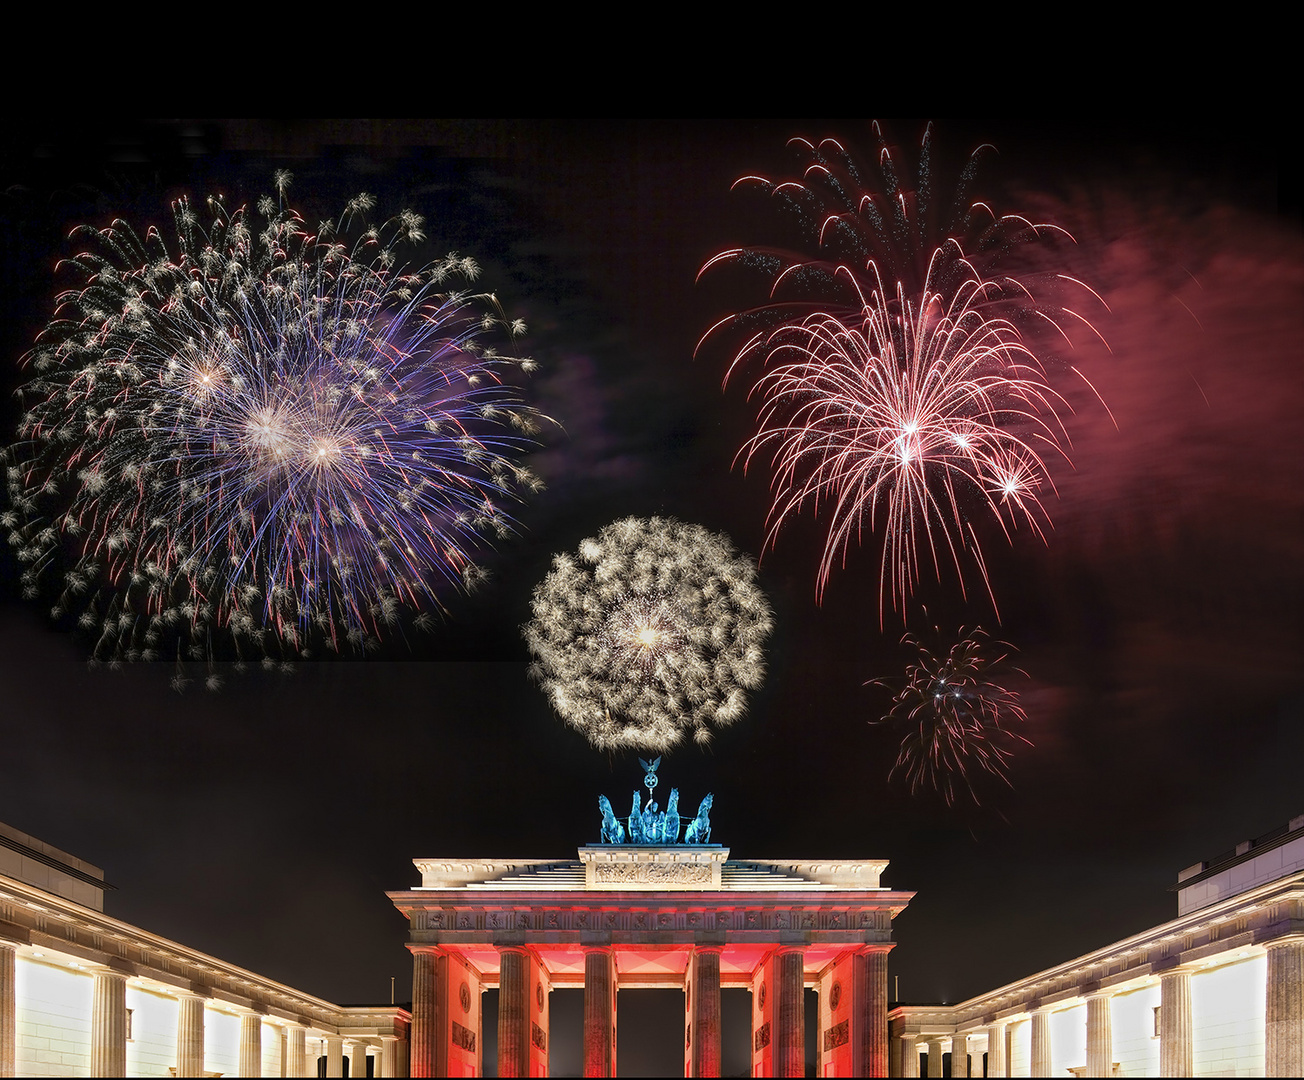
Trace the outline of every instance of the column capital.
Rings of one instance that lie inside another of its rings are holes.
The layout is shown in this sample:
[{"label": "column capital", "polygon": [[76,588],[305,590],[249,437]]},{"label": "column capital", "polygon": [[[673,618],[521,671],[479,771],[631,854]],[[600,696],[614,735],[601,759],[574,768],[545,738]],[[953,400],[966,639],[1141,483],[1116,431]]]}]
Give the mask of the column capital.
[{"label": "column capital", "polygon": [[1187,963],[1182,963],[1175,958],[1170,958],[1156,965],[1152,965],[1152,973],[1161,979],[1176,975],[1191,975],[1203,970],[1199,962]]},{"label": "column capital", "polygon": [[1304,943],[1304,931],[1290,931],[1278,937],[1266,940],[1259,943],[1266,949],[1270,949],[1287,946],[1296,946]]},{"label": "column capital", "polygon": [[893,950],[896,946],[898,942],[892,941],[886,942],[874,942],[861,944],[856,947],[855,951],[861,954],[886,954]]},{"label": "column capital", "polygon": [[415,955],[419,954],[440,955],[447,951],[439,945],[406,943],[406,948]]}]

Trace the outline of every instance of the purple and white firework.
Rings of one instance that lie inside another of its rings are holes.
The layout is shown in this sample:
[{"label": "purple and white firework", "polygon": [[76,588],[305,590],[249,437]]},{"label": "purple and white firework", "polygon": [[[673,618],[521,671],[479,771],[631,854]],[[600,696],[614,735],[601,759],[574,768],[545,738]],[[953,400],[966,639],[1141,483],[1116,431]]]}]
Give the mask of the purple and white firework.
[{"label": "purple and white firework", "polygon": [[[517,385],[534,364],[515,352],[522,325],[507,319],[494,296],[455,287],[479,274],[473,260],[453,255],[417,270],[401,265],[398,247],[422,240],[422,219],[407,210],[379,228],[363,220],[375,202],[365,194],[351,201],[342,217],[311,232],[283,200],[261,199],[256,213],[211,199],[206,227],[185,197],[174,204],[176,243],[172,251],[155,228],[140,236],[121,220],[102,230],[79,228],[82,252],[64,263],[81,281],[58,297],[56,315],[26,360],[35,375],[20,391],[26,411],[6,460],[10,508],[2,518],[30,597],[50,575],[61,579],[53,613],[98,636],[96,658],[127,659],[212,657],[215,637],[227,636],[238,656],[305,657],[316,643],[334,650],[366,648],[408,616],[420,627],[430,626],[444,590],[473,584],[486,539],[515,531],[507,508],[539,484],[520,461],[535,444],[539,419]],[[290,177],[276,175],[282,197]]]}]

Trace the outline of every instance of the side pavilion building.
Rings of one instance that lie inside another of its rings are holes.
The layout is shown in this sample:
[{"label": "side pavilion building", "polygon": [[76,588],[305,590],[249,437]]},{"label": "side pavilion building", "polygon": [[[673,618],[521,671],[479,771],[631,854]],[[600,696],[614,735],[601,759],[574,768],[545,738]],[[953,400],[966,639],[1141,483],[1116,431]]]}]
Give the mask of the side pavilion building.
[{"label": "side pavilion building", "polygon": [[584,988],[584,1075],[615,1076],[617,1044],[616,999],[619,988],[681,988],[685,995],[684,1076],[719,1076],[721,1061],[720,988],[739,987],[752,991],[752,1075],[802,1076],[804,1067],[804,988],[819,991],[818,1076],[886,1076],[888,1064],[888,953],[892,947],[892,921],[915,894],[882,888],[883,860],[829,861],[730,861],[728,849],[714,844],[658,846],[603,844],[580,848],[577,860],[415,859],[422,885],[387,895],[409,920],[413,967],[411,1076],[481,1076],[481,990],[498,988],[498,1074],[503,1077],[548,1075],[549,993],[555,987]]}]

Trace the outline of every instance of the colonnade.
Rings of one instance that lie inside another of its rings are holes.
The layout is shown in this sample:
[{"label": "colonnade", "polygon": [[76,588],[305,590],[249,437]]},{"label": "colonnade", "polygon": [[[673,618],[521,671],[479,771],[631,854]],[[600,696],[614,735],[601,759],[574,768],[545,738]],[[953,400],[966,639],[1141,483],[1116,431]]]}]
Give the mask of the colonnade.
[{"label": "colonnade", "polygon": [[[413,993],[411,1043],[411,1076],[473,1075],[479,1071],[479,977],[454,948],[413,944]],[[821,1075],[885,1075],[887,1070],[887,950],[890,946],[861,946],[848,949],[820,975],[819,989],[829,997],[821,1011]],[[775,945],[753,971],[749,985],[752,995],[752,1075],[803,1076],[805,1060],[805,946]],[[498,946],[497,1072],[500,1077],[547,1074],[549,1036],[546,997],[552,985],[544,963],[530,947],[513,944]],[[684,1075],[688,1077],[721,1075],[721,967],[728,944],[706,943],[689,947],[682,985],[685,996]],[[617,993],[621,983],[617,962],[620,945],[597,944],[582,946],[584,978],[583,1075],[593,1077],[617,1075]]]},{"label": "colonnade", "polygon": [[[129,1039],[127,993],[129,975],[107,968],[87,972],[92,982],[89,1051],[89,1069],[91,1077],[118,1077],[127,1075]],[[264,1026],[265,1013],[249,1010],[239,1013],[238,1075],[255,1078],[264,1075],[264,1038],[269,1035],[277,1040],[276,1062],[272,1075],[291,1077],[317,1076],[317,1062],[308,1058],[309,1027],[299,1024]],[[321,1032],[313,1038],[325,1052],[328,1076],[343,1077],[343,1060],[348,1056],[351,1077],[366,1076],[368,1050],[376,1051],[373,1076],[394,1077],[406,1074],[399,1038],[390,1034],[376,1037],[380,1040],[353,1038]],[[177,990],[176,1076],[199,1077],[205,1076],[206,997]],[[18,1013],[17,1002],[17,945],[0,939],[0,1078],[17,1076]]]},{"label": "colonnade", "polygon": [[[1032,1076],[1052,1075],[1052,1050],[1050,1016],[1055,1009],[1085,1002],[1085,1060],[1082,1075],[1100,1077],[1112,1075],[1115,1067],[1111,1002],[1116,990],[1096,988],[1069,1000],[1044,1005],[948,1036],[923,1036],[918,1033],[903,1033],[898,1075],[909,1077],[918,1075],[920,1043],[926,1045],[929,1077],[941,1077],[943,1072],[942,1054],[950,1050],[952,1077],[967,1076],[971,1038],[980,1049],[985,1041],[988,1077],[1016,1076],[1013,1049],[1015,1026],[1029,1023],[1028,1058],[1020,1071]],[[1265,1076],[1304,1076],[1304,936],[1289,935],[1266,943],[1266,1004],[1263,1037]],[[1191,978],[1203,968],[1196,964],[1174,966],[1159,973],[1159,1006],[1156,1020],[1160,1077],[1194,1076],[1195,1065]]]}]

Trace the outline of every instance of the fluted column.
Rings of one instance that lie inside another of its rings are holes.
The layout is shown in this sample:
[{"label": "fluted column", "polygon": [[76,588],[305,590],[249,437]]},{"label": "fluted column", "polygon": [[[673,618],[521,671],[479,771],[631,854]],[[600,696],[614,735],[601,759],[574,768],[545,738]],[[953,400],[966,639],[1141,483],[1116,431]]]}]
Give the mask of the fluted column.
[{"label": "fluted column", "polygon": [[1161,977],[1160,1038],[1160,1075],[1166,1077],[1187,1077],[1193,1073],[1193,1037],[1191,1017],[1190,973],[1184,969],[1164,973]]},{"label": "fluted column", "polygon": [[1267,1076],[1299,1076],[1304,1074],[1304,939],[1292,938],[1268,943],[1267,954],[1266,1021],[1265,1034],[1265,1064]]},{"label": "fluted column", "polygon": [[1107,1077],[1112,1075],[1112,1049],[1111,994],[1107,992],[1098,992],[1087,997],[1086,1040],[1086,1074],[1095,1077]]},{"label": "fluted column", "polygon": [[888,1076],[888,951],[881,947],[865,951],[858,962],[863,963],[864,985],[856,987],[864,999],[859,1006],[864,1025],[861,1060],[853,1063],[859,1076]]},{"label": "fluted column", "polygon": [[[306,1029],[299,1025],[292,1025],[286,1035],[284,1076],[294,1078],[301,1078],[309,1076],[306,1042]],[[313,1068],[310,1073],[315,1076],[317,1069]]]},{"label": "fluted column", "polygon": [[126,1012],[125,995],[127,979],[122,973],[108,971],[94,973],[91,1036],[91,1077],[122,1077],[126,1071]]},{"label": "fluted column", "polygon": [[804,1035],[804,960],[802,949],[781,947],[775,960],[776,999],[774,1009],[775,1033],[773,1051],[773,1072],[776,1077],[804,1077],[805,1050]]},{"label": "fluted column", "polygon": [[240,1017],[239,1058],[239,1072],[242,1077],[262,1077],[262,1016],[255,1013],[243,1013]]},{"label": "fluted column", "polygon": [[907,1078],[917,1078],[919,1074],[919,1053],[916,1034],[902,1036],[901,1043],[901,1076]]},{"label": "fluted column", "polygon": [[1050,1075],[1052,1055],[1049,1025],[1049,1009],[1038,1008],[1032,1013],[1031,1044],[1031,1076],[1045,1077]]},{"label": "fluted column", "polygon": [[437,1076],[436,1039],[438,1028],[436,982],[436,959],[439,951],[432,947],[409,946],[413,956],[412,1017],[410,1033],[411,1046],[410,1073],[412,1077],[426,1078]]},{"label": "fluted column", "polygon": [[330,1078],[338,1078],[343,1077],[343,1063],[344,1059],[343,1046],[343,1038],[339,1036],[328,1036],[326,1040],[326,1076]]},{"label": "fluted column", "polygon": [[996,1023],[987,1026],[987,1076],[991,1078],[1002,1077],[1006,1075],[1005,1039],[1005,1023]]},{"label": "fluted column", "polygon": [[944,1048],[942,1038],[933,1037],[926,1040],[927,1051],[928,1055],[927,1074],[928,1078],[941,1078],[944,1072],[943,1065]]},{"label": "fluted column", "polygon": [[346,1051],[350,1064],[349,1069],[351,1078],[366,1077],[368,1056],[366,1043],[360,1042],[346,1043]]},{"label": "fluted column", "polygon": [[718,1077],[721,1073],[721,1020],[720,971],[721,947],[696,947],[690,961],[695,967],[692,988],[693,999],[690,1004],[690,1049],[693,1077]]},{"label": "fluted column", "polygon": [[964,1034],[956,1034],[951,1041],[951,1076],[957,1080],[968,1077],[968,1036]]},{"label": "fluted column", "polygon": [[12,1077],[16,1075],[16,964],[17,946],[9,942],[0,941],[0,1077]]},{"label": "fluted column", "polygon": [[584,1077],[614,1077],[616,1073],[616,1055],[615,1036],[617,984],[614,949],[602,947],[594,947],[585,950],[583,1073]]},{"label": "fluted column", "polygon": [[397,1037],[389,1035],[382,1035],[381,1052],[378,1059],[378,1076],[386,1078],[393,1078],[397,1076],[397,1055],[396,1051]]},{"label": "fluted column", "polygon": [[177,1051],[178,1062],[177,1077],[200,1077],[204,1076],[205,1044],[205,1006],[203,997],[192,994],[182,994],[179,999],[178,1018]]},{"label": "fluted column", "polygon": [[498,1077],[524,1077],[529,1075],[529,955],[524,947],[500,947],[499,1007],[498,1018]]}]

